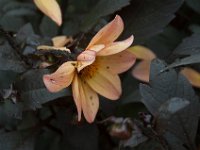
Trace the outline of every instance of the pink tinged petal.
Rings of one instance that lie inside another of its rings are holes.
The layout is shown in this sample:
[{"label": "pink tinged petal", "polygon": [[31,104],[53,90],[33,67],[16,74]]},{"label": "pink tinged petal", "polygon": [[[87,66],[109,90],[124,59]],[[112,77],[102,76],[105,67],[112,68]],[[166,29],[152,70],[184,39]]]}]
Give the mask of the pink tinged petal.
[{"label": "pink tinged petal", "polygon": [[36,5],[43,13],[49,17],[60,26],[62,23],[62,17],[60,7],[57,2],[56,0],[34,0],[34,1]]},{"label": "pink tinged petal", "polygon": [[66,44],[71,42],[74,40],[70,37],[64,36],[57,36],[53,38],[52,37],[53,45],[56,47],[62,47],[66,45]]},{"label": "pink tinged petal", "polygon": [[97,53],[97,56],[106,56],[115,54],[120,52],[126,49],[133,43],[133,39],[134,39],[133,35],[131,36],[127,39],[123,41],[114,42],[110,44],[106,45],[106,47]]},{"label": "pink tinged petal", "polygon": [[193,86],[200,88],[200,73],[193,69],[188,67],[185,67],[182,71],[181,69],[181,74],[183,74],[189,81]]},{"label": "pink tinged petal", "polygon": [[95,61],[96,56],[96,52],[91,50],[86,50],[82,52],[77,58],[78,64],[77,68],[78,72],[80,71],[87,66],[91,64]]},{"label": "pink tinged petal", "polygon": [[96,45],[92,45],[94,46],[90,47],[89,51],[90,50],[97,52],[98,52],[104,48],[105,48],[105,45],[103,44],[100,44]]},{"label": "pink tinged petal", "polygon": [[74,63],[76,62],[69,61],[65,63],[60,66],[56,71],[56,72],[53,73],[48,75],[48,74],[43,76],[43,81],[45,85],[50,92],[57,92],[67,87],[71,84],[72,81],[74,76],[75,70]]},{"label": "pink tinged petal", "polygon": [[83,92],[80,92],[84,94],[82,95],[81,93],[82,99],[82,105],[83,113],[86,119],[89,123],[92,123],[94,120],[96,116],[97,112],[99,108],[99,99],[97,93],[86,84],[88,83],[83,83],[82,81],[82,84]]},{"label": "pink tinged petal", "polygon": [[109,99],[114,100],[118,99],[120,96],[122,92],[121,86],[121,82],[119,76],[115,74],[113,74],[107,70],[103,69],[99,69],[91,78],[87,78],[86,81],[93,90],[94,90],[101,95]]},{"label": "pink tinged petal", "polygon": [[103,27],[93,38],[90,42],[87,48],[85,49],[90,49],[90,47],[92,47],[94,45],[102,44],[106,44],[111,43],[117,39],[122,32],[124,28],[124,24],[123,21],[120,16],[116,15],[116,16],[113,21],[112,21]]},{"label": "pink tinged petal", "polygon": [[127,71],[135,62],[136,61],[136,57],[131,53],[129,51],[125,50],[125,51],[112,55],[108,56],[108,57],[106,56],[98,57],[98,62],[101,66],[103,68],[111,71],[112,73],[117,74]]},{"label": "pink tinged petal", "polygon": [[132,72],[132,75],[137,79],[145,82],[149,82],[150,70],[150,65],[151,61],[142,61],[138,63],[134,68]]},{"label": "pink tinged petal", "polygon": [[143,46],[137,45],[135,46],[131,46],[133,47],[128,48],[129,51],[135,55],[137,59],[147,60],[151,60],[157,57],[156,56],[150,49],[149,49]]},{"label": "pink tinged petal", "polygon": [[81,95],[80,95],[82,88],[81,90],[81,86],[80,82],[81,83],[79,78],[78,78],[77,74],[75,74],[72,84],[72,90],[73,96],[76,106],[78,114],[78,121],[82,120],[81,119],[81,114],[82,110],[81,103]]}]

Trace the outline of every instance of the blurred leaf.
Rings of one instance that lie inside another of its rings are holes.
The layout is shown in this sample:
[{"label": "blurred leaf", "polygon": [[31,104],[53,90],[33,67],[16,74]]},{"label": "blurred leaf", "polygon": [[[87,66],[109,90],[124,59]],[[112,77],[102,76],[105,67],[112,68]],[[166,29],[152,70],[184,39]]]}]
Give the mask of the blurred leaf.
[{"label": "blurred leaf", "polygon": [[102,17],[113,13],[125,6],[129,5],[129,2],[130,0],[99,0],[98,2],[83,19],[84,20],[81,26],[81,31],[86,32],[96,23],[97,23],[98,20]]},{"label": "blurred leaf", "polygon": [[31,3],[18,2],[15,1],[13,2],[8,3],[2,8],[2,12],[3,10],[5,15],[20,16],[24,16],[31,15],[35,14],[35,10],[36,10],[33,4]]},{"label": "blurred leaf", "polygon": [[181,44],[179,44],[177,48],[174,50],[174,54],[185,55],[192,55],[199,54],[200,52],[200,34],[194,33],[193,35],[184,39]]},{"label": "blurred leaf", "polygon": [[44,74],[50,73],[48,71],[44,69],[45,70],[39,69],[34,69],[36,70],[31,70],[22,75],[16,84],[17,90],[19,91],[20,95],[20,100],[23,101],[24,104],[26,108],[36,109],[37,108],[41,108],[41,105],[45,103],[60,97],[68,96],[72,94],[71,93],[68,88],[56,93],[52,93],[48,91],[44,85],[42,78]]},{"label": "blurred leaf", "polygon": [[35,137],[33,132],[31,135],[31,132],[25,131],[14,131],[12,132],[7,132],[1,133],[0,140],[0,149],[5,150],[34,150],[34,143]]},{"label": "blurred leaf", "polygon": [[40,30],[43,36],[53,37],[57,35],[58,31],[58,25],[57,27],[56,23],[52,22],[52,20],[46,16],[44,16],[41,22],[40,26]]},{"label": "blurred leaf", "polygon": [[0,83],[0,89],[5,89],[9,87],[11,83],[12,84],[13,83],[16,78],[17,78],[19,74],[15,72],[11,71],[8,71],[0,70],[0,81],[1,85]]},{"label": "blurred leaf", "polygon": [[194,11],[198,12],[200,15],[200,1],[198,0],[186,0],[186,2],[193,10],[194,8]]},{"label": "blurred leaf", "polygon": [[0,70],[5,70],[5,71],[7,70],[17,72],[21,72],[25,71],[25,67],[26,67],[24,63],[19,57],[14,49],[13,50],[11,46],[9,46],[8,41],[7,43],[6,41],[4,45],[0,45]]},{"label": "blurred leaf", "polygon": [[132,33],[135,37],[134,45],[135,44],[140,43],[149,38],[162,31],[165,26],[174,18],[174,14],[182,4],[183,0],[175,0],[177,1],[171,0],[164,0],[166,1],[160,0],[133,0],[130,6],[126,9],[124,13],[125,13],[124,18],[123,16],[125,23],[125,31],[123,35],[123,37],[127,37],[131,35]]}]

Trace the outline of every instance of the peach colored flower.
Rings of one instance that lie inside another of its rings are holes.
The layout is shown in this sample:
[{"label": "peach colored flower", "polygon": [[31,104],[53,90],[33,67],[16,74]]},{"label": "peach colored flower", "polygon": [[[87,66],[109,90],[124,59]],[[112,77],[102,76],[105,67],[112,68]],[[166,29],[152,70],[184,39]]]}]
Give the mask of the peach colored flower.
[{"label": "peach colored flower", "polygon": [[73,97],[77,108],[78,114],[78,120],[80,121],[82,112],[89,123],[93,122],[99,107],[99,99],[97,93],[109,99],[114,100],[118,99],[122,92],[120,79],[118,74],[123,72],[129,69],[133,65],[135,61],[135,57],[131,53],[125,50],[133,43],[133,36],[130,36],[127,40],[114,42],[119,36],[123,30],[124,26],[123,22],[120,16],[116,16],[115,19],[102,28],[92,39],[86,49],[78,56],[76,61],[69,61],[64,63],[53,73],[48,75],[44,75],[43,80],[45,85],[49,91],[54,92],[60,91],[62,89],[67,87],[72,83],[72,87]]},{"label": "peach colored flower", "polygon": [[60,26],[62,23],[62,16],[61,12],[60,7],[57,2],[56,0],[34,0],[34,2],[39,9],[46,15],[49,17]]}]

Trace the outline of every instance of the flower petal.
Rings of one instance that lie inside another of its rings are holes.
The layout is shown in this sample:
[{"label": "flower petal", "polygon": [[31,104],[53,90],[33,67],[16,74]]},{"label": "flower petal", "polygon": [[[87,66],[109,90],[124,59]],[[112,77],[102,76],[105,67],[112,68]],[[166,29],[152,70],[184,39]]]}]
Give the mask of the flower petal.
[{"label": "flower petal", "polygon": [[102,68],[100,69],[99,67],[99,69],[91,78],[87,78],[86,81],[93,90],[94,90],[101,95],[109,99],[114,100],[118,99],[120,96],[122,91],[121,86],[121,82],[119,76],[108,71]]},{"label": "flower petal", "polygon": [[111,43],[117,39],[122,32],[124,28],[123,20],[122,20],[120,16],[116,15],[116,16],[113,21],[112,21],[103,27],[93,38],[90,42],[87,48],[85,49],[90,49],[91,46],[99,44],[106,44]]},{"label": "flower petal", "polygon": [[81,90],[82,90],[81,86],[81,82],[78,80],[80,80],[77,75],[76,73],[72,82],[72,90],[73,96],[76,106],[78,114],[78,121],[82,120],[81,119],[82,108],[81,103],[81,98],[82,100],[81,95]]},{"label": "flower petal", "polygon": [[60,26],[62,23],[62,17],[60,7],[58,4],[56,0],[48,0],[48,2],[45,0],[34,0],[34,1],[36,5],[43,13],[49,17]]},{"label": "flower petal", "polygon": [[150,70],[150,65],[151,61],[147,61],[146,60],[139,62],[134,68],[132,72],[132,75],[137,79],[145,82],[149,82]]},{"label": "flower petal", "polygon": [[106,56],[115,54],[120,52],[128,48],[132,43],[134,38],[133,39],[133,35],[131,36],[127,39],[123,41],[114,42],[110,44],[106,45],[106,47],[98,52],[97,55],[98,56]]},{"label": "flower petal", "polygon": [[73,41],[74,40],[70,37],[64,36],[57,36],[53,38],[52,37],[53,45],[56,47],[62,47],[69,43]]},{"label": "flower petal", "polygon": [[86,84],[88,83],[83,83],[82,88],[83,86],[84,96],[82,98],[82,105],[83,113],[86,119],[89,123],[92,123],[94,120],[96,116],[99,106],[99,99],[97,93]]},{"label": "flower petal", "polygon": [[200,88],[200,73],[193,69],[188,67],[185,67],[182,71],[181,69],[181,74],[183,74],[189,81],[193,86]]},{"label": "flower petal", "polygon": [[98,62],[101,66],[103,68],[111,71],[112,73],[117,74],[127,71],[135,62],[136,61],[136,57],[131,53],[129,51],[125,50],[126,51],[123,51],[119,53],[112,55],[111,55],[107,57],[108,56],[96,57],[98,58]]},{"label": "flower petal", "polygon": [[56,71],[56,72],[53,73],[48,75],[48,74],[43,76],[43,81],[45,85],[50,92],[57,92],[70,85],[73,79],[75,71],[74,63],[76,63],[77,62],[69,61],[65,63],[60,66]]},{"label": "flower petal", "polygon": [[89,50],[94,50],[92,51],[98,52],[104,48],[105,48],[105,45],[104,44],[101,44],[97,45],[93,45],[92,48],[91,46]]},{"label": "flower petal", "polygon": [[86,50],[82,52],[77,58],[78,64],[77,68],[78,72],[84,68],[85,67],[91,64],[95,61],[96,56],[96,52],[91,50]]},{"label": "flower petal", "polygon": [[157,57],[156,56],[150,49],[149,49],[143,46],[137,45],[135,46],[131,46],[133,47],[128,48],[129,51],[135,55],[137,59],[147,60],[151,60]]},{"label": "flower petal", "polygon": [[78,76],[75,76],[73,83],[73,87],[72,85],[73,91],[73,96],[77,107],[78,113],[78,117],[80,122],[81,116],[81,108],[83,111],[83,113],[86,119],[89,123],[92,123],[94,120],[98,110],[99,106],[99,99],[97,93],[88,86],[87,83],[84,82],[79,79]]}]

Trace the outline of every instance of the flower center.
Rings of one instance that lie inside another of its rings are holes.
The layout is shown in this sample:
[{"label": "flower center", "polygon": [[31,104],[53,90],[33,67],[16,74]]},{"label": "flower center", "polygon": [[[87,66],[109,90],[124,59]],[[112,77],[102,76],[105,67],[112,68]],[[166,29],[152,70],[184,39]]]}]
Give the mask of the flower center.
[{"label": "flower center", "polygon": [[97,71],[99,66],[98,63],[98,62],[96,59],[95,62],[88,66],[87,66],[80,71],[79,73],[80,77],[84,79],[88,79],[92,78]]}]

